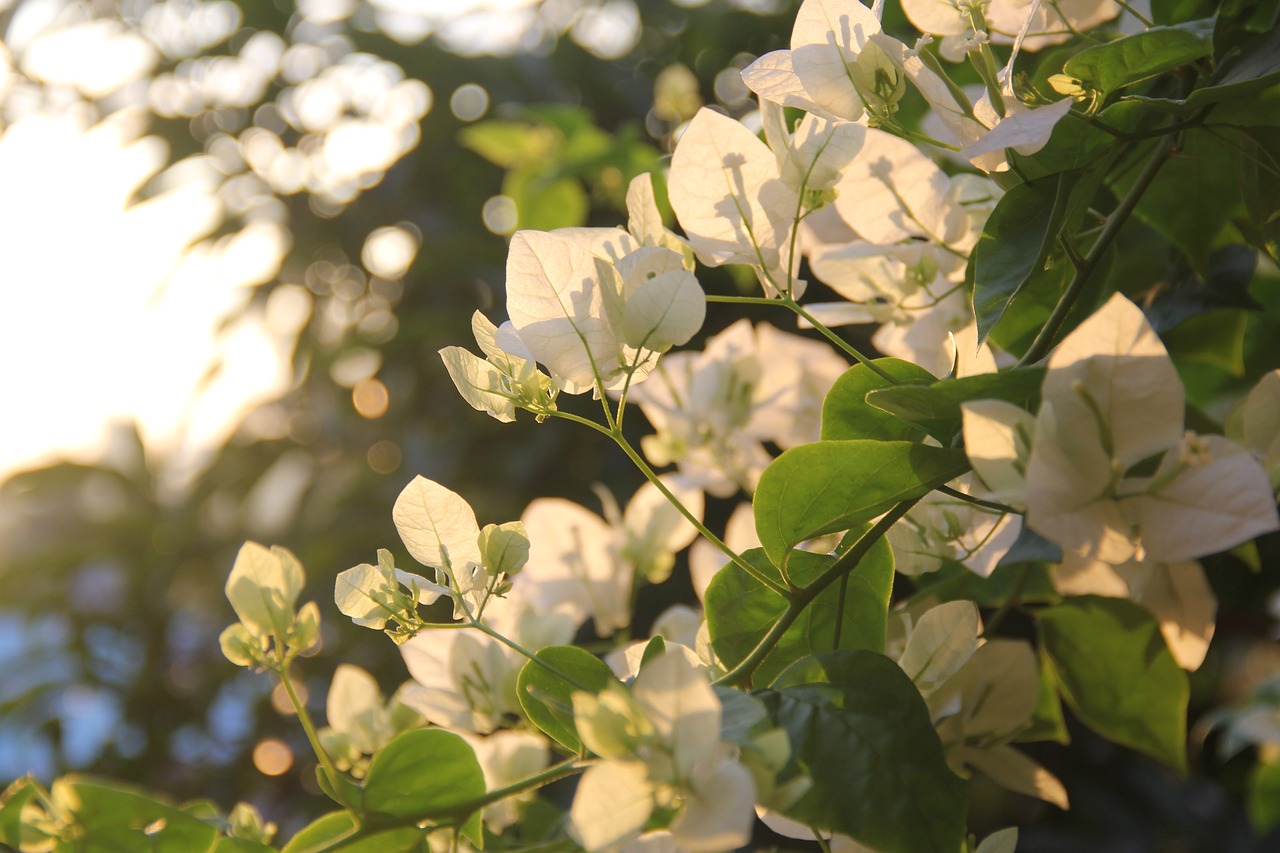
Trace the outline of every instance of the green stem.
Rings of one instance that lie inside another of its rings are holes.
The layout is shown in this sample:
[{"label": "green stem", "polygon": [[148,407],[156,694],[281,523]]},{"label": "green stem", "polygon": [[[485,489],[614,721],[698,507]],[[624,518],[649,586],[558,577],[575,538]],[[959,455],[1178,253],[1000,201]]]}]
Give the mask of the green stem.
[{"label": "green stem", "polygon": [[379,823],[375,829],[359,827],[353,832],[338,838],[329,839],[315,847],[308,848],[305,853],[328,853],[339,849],[354,839],[358,839],[371,831],[381,832],[402,827],[417,826],[426,821],[439,821],[437,826],[460,824],[476,811],[501,800],[547,784],[581,771],[576,758],[554,765],[539,773],[507,786],[494,790],[450,808],[447,814],[433,813],[413,816]]},{"label": "green stem", "polygon": [[320,741],[316,729],[308,711],[300,700],[293,685],[288,664],[284,662],[280,669],[276,671],[312,748],[330,780],[332,785],[336,786],[341,776]]},{"label": "green stem", "polygon": [[786,608],[775,624],[748,655],[715,683],[730,686],[748,682],[755,671],[778,644],[786,632],[807,607],[830,585],[856,569],[861,560],[898,520],[904,516],[920,499],[916,498],[897,504],[826,570],[808,585],[790,594]]},{"label": "green stem", "polygon": [[698,532],[725,554],[730,560],[755,579],[779,595],[787,595],[789,590],[753,566],[715,534],[676,497],[642,457],[620,432],[607,432],[642,473],[695,528]]},{"label": "green stem", "polygon": [[987,623],[981,635],[984,640],[991,637],[1007,616],[1009,612],[1020,603],[1022,593],[1030,579],[1033,564],[1026,564],[1021,567],[1019,575],[1008,597]]},{"label": "green stem", "polygon": [[939,486],[938,491],[951,497],[971,504],[1002,513],[1022,514],[1017,510],[1005,504],[976,497],[959,491],[949,486]]},{"label": "green stem", "polygon": [[1018,367],[1029,365],[1043,358],[1051,348],[1054,339],[1100,261],[1115,240],[1135,208],[1158,174],[1161,168],[1178,146],[1178,138],[1172,134],[1160,140],[1143,170],[1116,209],[1107,220],[1105,227],[1077,269],[1047,321],[1026,352],[1017,363]]}]

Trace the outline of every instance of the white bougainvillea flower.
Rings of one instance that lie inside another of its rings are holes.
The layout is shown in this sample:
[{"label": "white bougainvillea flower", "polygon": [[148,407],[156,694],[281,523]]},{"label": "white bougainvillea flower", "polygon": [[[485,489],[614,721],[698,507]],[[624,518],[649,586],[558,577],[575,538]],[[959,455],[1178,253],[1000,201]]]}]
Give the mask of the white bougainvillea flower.
[{"label": "white bougainvillea flower", "polygon": [[1113,0],[1055,0],[1051,2],[1036,0],[991,0],[985,14],[992,41],[999,43],[1012,43],[1025,26],[1028,35],[1022,40],[1022,49],[1032,51],[1063,42],[1076,33],[1085,32],[1117,16],[1122,8]]},{"label": "white bougainvillea flower", "polygon": [[706,265],[747,264],[773,276],[773,291],[788,289],[790,276],[783,272],[779,282],[776,271],[794,268],[799,259],[790,257],[790,234],[800,201],[796,193],[782,178],[775,153],[741,123],[706,107],[699,111],[681,136],[672,157],[668,192],[672,207],[700,261]]},{"label": "white bougainvillea flower", "polygon": [[625,681],[634,678],[639,672],[645,651],[653,638],[661,638],[667,649],[680,649],[695,665],[704,666],[711,662],[703,660],[700,654],[698,636],[705,628],[705,621],[700,611],[682,604],[675,604],[663,611],[655,620],[651,628],[649,639],[635,641],[620,649],[616,649],[605,655],[604,660],[619,678]]},{"label": "white bougainvillea flower", "polygon": [[783,106],[761,98],[760,108],[766,139],[778,162],[779,173],[784,183],[798,194],[826,191],[835,185],[842,171],[857,155],[862,146],[867,128],[851,122],[824,119],[811,115],[804,116],[793,133],[788,129]]},{"label": "white bougainvillea flower", "polygon": [[246,542],[239,551],[225,586],[225,593],[240,622],[249,633],[258,637],[274,635],[279,642],[284,642],[296,620],[295,603],[305,583],[304,571],[295,556],[284,547],[274,546],[269,549],[255,542]]},{"label": "white bougainvillea flower", "polygon": [[607,306],[622,290],[621,278],[614,266],[563,235],[521,230],[512,238],[507,261],[507,307],[514,329],[533,357],[547,367],[556,383],[568,393],[581,393],[622,382],[631,363],[624,354],[625,344],[611,322]]},{"label": "white bougainvillea flower", "polygon": [[1167,564],[1131,561],[1117,566],[1083,558],[1067,552],[1062,563],[1054,568],[1052,578],[1056,590],[1063,595],[1096,595],[1131,599],[1152,614],[1160,624],[1161,632],[1175,660],[1181,668],[1194,672],[1203,662],[1214,632],[1217,600],[1199,562],[1189,560]]},{"label": "white bougainvillea flower", "polygon": [[[913,576],[938,570],[946,560],[960,562],[979,576],[988,577],[1016,540],[1022,528],[1020,515],[989,510],[958,498],[935,492],[927,496],[888,531],[888,536],[895,558],[895,568],[904,575]],[[963,492],[972,491],[968,480],[957,482]]]},{"label": "white bougainvillea flower", "polygon": [[629,696],[574,694],[575,720],[585,743],[602,758],[582,775],[569,816],[568,833],[588,851],[612,850],[637,838],[658,804],[677,810],[669,828],[677,849],[697,853],[730,850],[749,842],[757,792],[750,773],[734,757],[734,749],[721,741],[721,703],[705,678],[684,654],[673,649],[646,664],[634,681]]},{"label": "white bougainvillea flower", "polygon": [[998,400],[974,400],[961,404],[965,449],[976,474],[986,488],[989,498],[1017,509],[1024,509],[1026,502],[1026,470],[1035,428],[1035,416],[1013,404]]},{"label": "white bougainvillea flower", "polygon": [[816,440],[820,433],[822,405],[827,393],[849,366],[827,343],[778,330],[767,323],[756,326],[757,351],[762,370],[754,389],[755,405],[746,428],[749,432],[775,444],[784,450]]},{"label": "white bougainvillea flower", "polygon": [[[393,507],[393,522],[411,556],[423,565],[436,570],[438,584],[479,602],[490,579],[484,569],[479,543],[480,529],[470,505],[458,495],[440,484],[418,475],[402,490]],[[461,604],[455,610],[455,618],[462,618]]]},{"label": "white bougainvillea flower", "polygon": [[[527,659],[492,636],[469,627],[455,626],[422,631],[399,647],[413,681],[398,693],[400,700],[434,724],[461,731],[487,734],[511,722],[521,714],[516,692],[516,678]],[[514,595],[487,600],[482,617],[493,630],[531,651],[572,641],[575,625],[564,614],[537,609]]]},{"label": "white bougainvillea flower", "polygon": [[995,638],[977,647],[958,670],[930,693],[926,700],[931,712],[949,764],[958,774],[965,775],[966,768],[973,768],[1005,788],[1044,800],[1064,809],[1068,807],[1067,791],[1054,775],[1011,746],[1014,739],[1031,725],[1039,694],[1039,676],[1034,652],[1028,642]]},{"label": "white bougainvillea flower", "polygon": [[[630,624],[632,592],[637,576],[657,583],[669,577],[676,553],[686,547],[696,536],[696,530],[651,482],[643,484],[622,512],[607,506],[608,521],[570,501],[550,497],[533,501],[521,517],[526,529],[532,532],[529,559],[520,575],[516,576],[513,594],[546,611],[565,613],[577,626],[592,618],[598,635],[608,636]],[[665,474],[661,482],[699,519],[703,510],[703,492],[680,477]]]},{"label": "white bougainvillea flower", "polygon": [[1273,489],[1280,490],[1280,370],[1274,370],[1263,377],[1232,414],[1227,424],[1227,435],[1252,451],[1269,475]]},{"label": "white bougainvillea flower", "polygon": [[857,66],[860,54],[870,38],[881,32],[880,21],[870,9],[857,0],[805,0],[798,11],[790,42],[791,62],[794,72],[812,101],[835,116],[849,120],[857,120],[864,111],[864,99],[853,82],[858,77],[850,70]]},{"label": "white bougainvillea flower", "polygon": [[537,370],[534,357],[507,322],[498,328],[478,311],[472,316],[472,331],[485,358],[481,359],[461,347],[446,347],[439,351],[448,372],[463,399],[476,410],[484,412],[502,422],[514,421],[516,408],[525,408],[538,413],[554,410],[554,389],[548,376]]},{"label": "white bougainvillea flower", "polygon": [[928,698],[943,684],[959,671],[979,647],[980,618],[976,605],[968,600],[943,603],[928,610],[912,625],[898,664],[917,686],[923,697]]},{"label": "white bougainvillea flower", "polygon": [[[1116,565],[1135,558],[1148,562],[1180,562],[1222,550],[1280,527],[1268,477],[1246,450],[1224,438],[1182,433],[1184,397],[1181,381],[1158,337],[1135,304],[1118,293],[1063,341],[1049,359],[1033,445],[1027,468],[1027,521],[1034,529],[1071,551]],[[1161,459],[1152,475],[1133,474],[1134,467],[1154,457]]]},{"label": "white bougainvillea flower", "polygon": [[927,240],[937,244],[946,244],[967,230],[963,209],[950,198],[950,180],[936,163],[912,143],[881,130],[869,128],[860,154],[844,171],[836,187],[835,207],[847,224],[867,242],[886,245],[912,240]]},{"label": "white bougainvillea flower", "polygon": [[657,433],[642,439],[641,446],[651,462],[658,465],[677,464],[681,473],[713,495],[725,497],[740,488],[751,491],[771,459],[762,442],[773,442],[787,447],[818,439],[818,413],[826,391],[846,366],[832,351],[809,340],[762,325],[754,329],[748,320],[740,320],[708,340],[704,352],[680,352],[666,357],[650,380],[631,394]]},{"label": "white bougainvillea flower", "polygon": [[[550,764],[551,752],[546,737],[534,732],[519,730],[500,730],[483,737],[466,732],[459,733],[472,747],[484,775],[486,790],[493,791],[518,783],[542,771]],[[487,806],[483,809],[483,820],[490,830],[499,833],[518,822],[522,806],[536,798],[536,790],[531,789]]]},{"label": "white bougainvillea flower", "polygon": [[902,0],[901,7],[909,22],[921,32],[939,37],[963,35],[973,32],[974,28],[970,0]]}]

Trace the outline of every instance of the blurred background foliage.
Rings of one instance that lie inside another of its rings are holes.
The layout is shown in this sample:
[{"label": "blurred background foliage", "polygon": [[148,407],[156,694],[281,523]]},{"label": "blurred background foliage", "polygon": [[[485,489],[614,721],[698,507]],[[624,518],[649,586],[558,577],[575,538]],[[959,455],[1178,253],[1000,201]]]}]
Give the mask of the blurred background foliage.
[{"label": "blurred background foliage", "polygon": [[[531,498],[558,494],[598,508],[590,486],[601,481],[625,498],[640,479],[603,441],[562,424],[504,426],[477,414],[460,401],[435,352],[445,345],[468,345],[471,312],[500,317],[507,236],[516,229],[620,222],[629,178],[661,167],[678,127],[706,102],[740,116],[753,108],[736,70],[785,43],[797,3],[780,0],[505,0],[442,2],[427,0],[213,0],[0,0],[0,126],[10,138],[32,116],[73,115],[84,129],[127,118],[123,139],[163,139],[162,155],[132,197],[153,200],[189,179],[206,188],[216,212],[179,248],[231,254],[237,235],[254,235],[262,258],[235,281],[238,300],[220,316],[224,335],[257,317],[284,368],[272,392],[224,406],[238,416],[201,436],[192,419],[160,440],[146,426],[117,421],[94,452],[75,453],[75,462],[12,462],[0,475],[0,783],[30,771],[44,779],[75,769],[125,780],[184,799],[251,800],[287,834],[323,808],[303,735],[267,682],[228,665],[216,637],[233,616],[221,590],[238,546],[247,538],[291,547],[308,569],[308,592],[324,612],[324,651],[300,668],[309,705],[322,712],[329,677],[340,659],[364,666],[390,691],[406,677],[400,658],[381,636],[353,627],[332,608],[332,577],[387,546],[408,564],[389,517],[396,494],[415,473],[446,483],[472,503],[482,523],[516,518]],[[1020,850],[1260,850],[1240,803],[1252,755],[1222,761],[1210,747],[1193,747],[1194,776],[1187,781],[1070,723],[1074,749],[1038,744],[1031,754],[1061,777],[1074,798],[1071,813],[973,783],[974,829],[1035,821]],[[1260,553],[1220,557],[1207,568],[1221,602],[1219,636],[1209,662],[1194,678],[1193,714],[1239,698],[1280,663],[1264,601],[1276,585],[1277,545],[1264,540]],[[1192,333],[1180,350],[1193,401],[1209,401],[1277,366],[1272,332],[1240,321],[1238,333],[1221,343]],[[13,312],[16,322],[46,326],[48,349],[23,354],[30,373],[56,349],[85,364],[103,356],[122,335],[105,330],[106,351],[57,333],[59,320]],[[6,415],[38,432],[66,415],[45,412],[37,399],[19,398]],[[28,200],[9,197],[0,227],[0,261],[7,263]],[[252,756],[264,744],[295,757],[285,771],[267,776]],[[192,394],[212,393],[233,351],[219,350]],[[25,287],[58,286],[59,259],[52,256]],[[688,592],[679,576],[653,594],[651,610]],[[92,312],[71,292],[58,296],[67,315]],[[1119,263],[1168,267],[1169,259],[1126,254]],[[730,274],[717,271],[703,283],[731,292]],[[165,361],[164,342],[142,342],[150,360]],[[707,334],[728,323],[713,316]],[[74,209],[75,194],[54,201]]]}]

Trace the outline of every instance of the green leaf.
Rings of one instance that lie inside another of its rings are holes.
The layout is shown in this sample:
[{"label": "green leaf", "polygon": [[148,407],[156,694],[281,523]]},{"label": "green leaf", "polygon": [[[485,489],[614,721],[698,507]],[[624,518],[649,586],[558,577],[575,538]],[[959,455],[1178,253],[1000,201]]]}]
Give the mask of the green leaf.
[{"label": "green leaf", "polygon": [[[1192,130],[1187,133],[1179,156],[1168,160],[1135,209],[1135,215],[1164,235],[1188,257],[1198,270],[1206,270],[1210,253],[1234,218],[1243,211],[1244,203],[1236,166],[1236,144],[1234,139],[1223,140],[1208,131]],[[1136,177],[1136,170],[1132,170],[1112,187],[1118,195],[1123,195]]]},{"label": "green leaf", "polygon": [[[306,853],[321,848],[343,853],[409,853],[422,850],[424,831],[415,827],[405,827],[378,832],[361,833],[357,836],[357,823],[353,814],[347,810],[326,814],[309,824],[292,837],[280,853]],[[351,841],[330,848],[335,839],[353,836]]]},{"label": "green leaf", "polygon": [[1186,719],[1189,690],[1187,677],[1174,661],[1154,619],[1139,606],[1123,599],[1083,596],[1043,610],[1038,617],[1042,643],[1066,702],[1086,725],[1109,739],[1165,762],[1182,773],[1186,772]]},{"label": "green leaf", "polygon": [[[835,648],[883,651],[886,640],[888,606],[892,589],[894,563],[888,543],[882,539],[869,550],[848,578],[842,600],[840,582],[823,591],[787,631],[754,673],[755,683],[768,684],[788,666],[816,651],[829,651]],[[708,628],[714,650],[725,666],[734,667],[748,656],[787,609],[785,599],[731,562],[715,575],[706,593]],[[797,586],[807,585],[835,562],[833,557],[796,550],[789,561],[789,577]],[[785,586],[782,576],[761,549],[751,549],[742,556],[760,572]],[[839,644],[835,646],[837,621],[840,625]]]},{"label": "green leaf", "polygon": [[1050,741],[1065,745],[1071,743],[1061,706],[1060,689],[1051,666],[1048,661],[1043,648],[1038,650],[1039,666],[1039,690],[1036,705],[1029,728],[1019,733],[1015,740],[1019,742],[1029,742]]},{"label": "green leaf", "polygon": [[[617,680],[608,666],[585,650],[571,646],[553,646],[541,650],[522,668],[518,678],[517,689],[520,705],[531,721],[546,734],[573,752],[580,752],[582,748],[574,722],[572,707],[572,694],[583,690],[598,693]],[[555,672],[538,662],[549,664]]]},{"label": "green leaf", "polygon": [[777,724],[787,730],[796,762],[812,777],[813,787],[784,813],[806,825],[839,832],[883,853],[935,853],[962,849],[967,806],[964,783],[950,771],[921,695],[906,675],[889,658],[867,651],[839,651],[806,659],[784,672],[773,689],[759,693]]},{"label": "green leaf", "polygon": [[459,132],[459,144],[503,169],[514,169],[546,161],[564,141],[554,128],[513,121],[489,120],[466,127]]},{"label": "green leaf", "polygon": [[[1046,566],[997,566],[988,577],[983,578],[957,561],[945,561],[939,570],[913,579],[917,590],[916,596],[933,598],[939,602],[970,600],[983,607],[1001,607],[1020,588],[1018,599],[1023,602],[1032,603],[1057,601],[1059,597],[1054,589]],[[1025,581],[1021,576],[1024,569],[1030,572]]]},{"label": "green leaf", "polygon": [[1147,297],[1144,313],[1156,332],[1162,334],[1188,320],[1215,310],[1232,308],[1261,311],[1261,306],[1247,293],[1258,261],[1257,253],[1249,247],[1239,244],[1233,244],[1214,251],[1209,257],[1206,275],[1201,278],[1187,263],[1180,263],[1171,272]]},{"label": "green leaf", "polygon": [[905,441],[848,440],[815,442],[790,449],[773,461],[762,474],[753,500],[756,530],[766,553],[775,565],[784,565],[791,549],[802,541],[818,535],[845,530],[881,514],[900,501],[916,498],[963,474],[969,467],[963,451],[927,446]]},{"label": "green leaf", "polygon": [[471,746],[456,734],[441,729],[427,728],[407,732],[395,738],[374,756],[366,776],[364,803],[366,814],[370,820],[411,818],[418,819],[462,819],[470,814],[458,814],[459,807],[484,795],[486,788],[483,773]]},{"label": "green leaf", "polygon": [[[867,392],[896,386],[865,365],[858,364],[846,371],[831,388],[824,401],[822,412],[821,438],[829,440],[867,439],[920,441],[924,434],[920,429],[869,404],[866,400]],[[875,359],[874,364],[899,381],[906,384],[932,383],[937,380],[930,372],[913,363],[891,358]]]},{"label": "green leaf", "polygon": [[58,801],[71,803],[76,820],[84,829],[84,842],[74,848],[85,853],[104,853],[125,850],[146,850],[158,853],[186,853],[211,849],[217,835],[217,828],[171,806],[124,787],[67,775],[53,784],[53,798]]},{"label": "green leaf", "polygon": [[1258,835],[1264,835],[1280,824],[1280,761],[1260,761],[1252,770],[1247,781],[1247,812],[1251,826]]},{"label": "green leaf", "polygon": [[257,841],[241,838],[219,837],[210,853],[275,853],[276,848]]},{"label": "green leaf", "polygon": [[1015,186],[1002,197],[989,217],[973,250],[968,271],[974,285],[973,300],[980,342],[985,341],[1012,301],[1027,284],[1044,272],[1067,213],[1072,187],[1079,174],[1073,171]]},{"label": "green leaf", "polygon": [[1204,315],[1188,320],[1175,329],[1161,335],[1176,365],[1181,369],[1189,363],[1209,365],[1237,378],[1245,376],[1244,339],[1248,324],[1248,313],[1241,311],[1230,311],[1212,315]]},{"label": "green leaf", "polygon": [[17,849],[20,842],[22,821],[21,814],[23,806],[34,798],[38,790],[35,782],[30,778],[23,777],[16,780],[9,785],[0,796],[0,842]]},{"label": "green leaf", "polygon": [[1169,71],[1209,55],[1212,51],[1213,19],[1208,19],[1167,27],[1156,27],[1083,50],[1064,63],[1064,73],[1081,81],[1084,87],[1105,96],[1115,90]]},{"label": "green leaf", "polygon": [[552,177],[532,168],[509,171],[502,184],[502,193],[512,199],[516,204],[518,230],[550,231],[556,228],[582,226],[585,222],[589,207],[587,195],[578,179],[570,177]]},{"label": "green leaf", "polygon": [[874,390],[865,395],[867,405],[920,428],[947,445],[961,428],[961,404],[969,400],[996,399],[1012,403],[1033,412],[1038,409],[1045,368],[1029,367],[950,380],[936,381],[929,385],[904,385]]}]

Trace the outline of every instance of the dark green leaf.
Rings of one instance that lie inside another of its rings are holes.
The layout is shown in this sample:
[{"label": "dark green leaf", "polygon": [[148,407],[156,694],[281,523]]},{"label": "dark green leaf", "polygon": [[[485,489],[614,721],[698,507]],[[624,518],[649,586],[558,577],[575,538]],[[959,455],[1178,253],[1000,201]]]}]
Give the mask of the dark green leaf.
[{"label": "dark green leaf", "polygon": [[[829,651],[835,648],[883,651],[886,639],[888,607],[892,589],[894,563],[888,544],[883,539],[869,550],[849,576],[842,595],[839,581],[822,592],[788,630],[755,672],[754,682],[767,685],[785,668],[816,651]],[[715,653],[728,667],[736,666],[754,649],[782,615],[787,601],[731,562],[715,575],[706,593],[708,627]],[[832,556],[795,551],[788,563],[790,580],[800,587],[808,584],[835,562]],[[761,549],[752,549],[743,555],[758,570],[783,585],[781,575]]]},{"label": "dark green leaf", "polygon": [[[1231,222],[1243,209],[1242,192],[1238,182],[1234,141],[1225,141],[1207,131],[1191,131],[1186,134],[1181,153],[1167,161],[1134,210],[1138,217],[1162,233],[1189,258],[1197,269],[1206,270],[1209,253]],[[1120,195],[1126,193],[1138,170],[1132,170],[1112,187]]]},{"label": "dark green leaf", "polygon": [[[866,400],[867,392],[896,386],[866,366],[859,363],[846,371],[834,384],[824,400],[822,415],[821,438],[828,440],[866,439],[919,441],[925,436],[922,430],[869,404]],[[882,358],[873,363],[903,384],[935,383],[936,377],[923,368],[912,363],[891,358]]]},{"label": "dark green leaf", "polygon": [[813,779],[813,787],[785,814],[805,824],[842,833],[883,853],[932,853],[961,850],[967,805],[964,784],[948,769],[941,745],[918,690],[896,664],[881,655],[864,651],[839,651],[804,660],[782,673],[776,689],[759,693],[778,725],[788,730],[794,757]]},{"label": "dark green leaf", "polygon": [[483,773],[472,749],[460,736],[442,729],[428,728],[410,731],[396,737],[374,756],[366,776],[364,806],[370,820],[403,818],[432,819],[464,818],[469,815],[457,814],[459,807],[483,795],[486,790]]},{"label": "dark green leaf", "polygon": [[904,385],[868,392],[866,399],[868,405],[921,428],[944,444],[949,444],[961,427],[961,403],[972,400],[997,399],[1016,404],[1033,412],[1038,409],[1045,368],[1030,367],[935,382],[929,385]]},{"label": "dark green leaf", "polygon": [[852,440],[815,442],[787,450],[763,471],[753,502],[757,532],[766,553],[776,565],[783,565],[792,547],[817,535],[845,530],[881,514],[900,501],[918,497],[964,473],[969,467],[963,451],[932,447],[905,441]]},{"label": "dark green leaf", "polygon": [[1044,602],[1057,601],[1059,597],[1054,590],[1046,566],[1029,566],[1029,575],[1024,581],[1021,576],[1025,566],[997,566],[989,577],[983,578],[957,561],[945,561],[939,570],[914,578],[918,596],[930,597],[940,602],[960,600],[970,600],[984,607],[1001,607],[1019,587],[1018,599],[1025,602]]},{"label": "dark green leaf", "polygon": [[1179,264],[1166,279],[1158,284],[1144,306],[1144,314],[1157,332],[1163,334],[1187,320],[1214,310],[1229,308],[1261,310],[1261,306],[1247,293],[1257,264],[1257,254],[1253,249],[1236,243],[1214,251],[1209,257],[1207,273],[1202,279],[1189,264]]},{"label": "dark green leaf", "polygon": [[1189,363],[1208,365],[1235,377],[1241,377],[1245,374],[1244,353],[1244,340],[1248,325],[1248,314],[1243,311],[1228,311],[1193,318],[1161,336],[1175,363],[1180,369]]},{"label": "dark green leaf", "polygon": [[999,201],[987,221],[972,253],[968,273],[974,283],[973,300],[980,341],[985,341],[1012,301],[1027,284],[1044,271],[1067,213],[1072,187],[1079,176],[1077,172],[1062,172],[1057,175],[1013,187]]},{"label": "dark green leaf", "polygon": [[1123,600],[1083,595],[1039,613],[1040,636],[1065,700],[1083,722],[1102,735],[1158,759],[1186,773],[1186,719],[1189,690],[1186,674],[1176,665],[1153,618],[1137,604]]},{"label": "dark green leaf", "polygon": [[572,694],[585,689],[597,693],[617,680],[608,666],[585,650],[571,646],[547,647],[536,653],[536,659],[525,664],[519,675],[517,685],[518,697],[522,708],[531,721],[545,733],[571,751],[578,752],[582,749],[573,719]]},{"label": "dark green leaf", "polygon": [[1213,20],[1209,19],[1165,27],[1156,27],[1089,48],[1075,55],[1064,64],[1064,73],[1081,81],[1083,86],[1104,96],[1115,90],[1169,71],[1209,55],[1212,51]]},{"label": "dark green leaf", "polygon": [[1070,743],[1070,736],[1067,729],[1061,705],[1060,692],[1052,667],[1048,661],[1043,648],[1038,650],[1039,666],[1039,692],[1030,727],[1018,734],[1016,740],[1020,742],[1029,742],[1050,741],[1065,745]]}]

